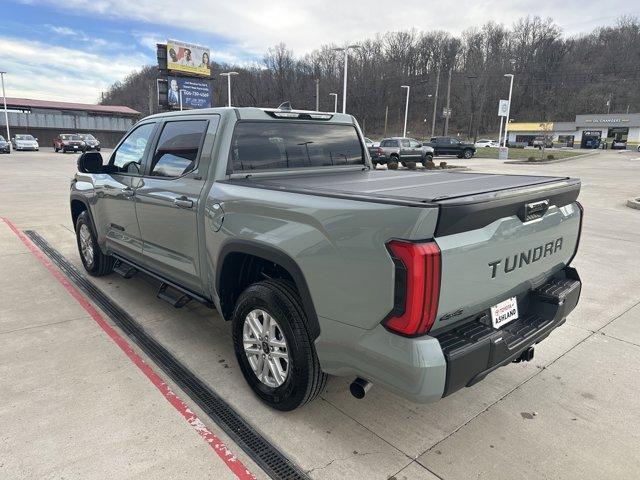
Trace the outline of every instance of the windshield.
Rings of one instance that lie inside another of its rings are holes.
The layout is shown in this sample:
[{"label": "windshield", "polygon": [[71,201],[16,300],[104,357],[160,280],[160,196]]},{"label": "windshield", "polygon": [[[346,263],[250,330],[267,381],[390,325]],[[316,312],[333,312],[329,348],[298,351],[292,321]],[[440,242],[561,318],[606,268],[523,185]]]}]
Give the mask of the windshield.
[{"label": "windshield", "polygon": [[271,122],[240,122],[236,127],[232,146],[233,166],[235,171],[267,169],[334,166],[339,165],[365,165],[364,154],[355,126],[323,123]]},{"label": "windshield", "polygon": [[15,138],[17,140],[34,140],[34,137],[31,135],[16,135]]},{"label": "windshield", "polygon": [[95,137],[93,135],[89,134],[81,134],[80,136],[82,140],[95,140]]},{"label": "windshield", "polygon": [[5,142],[5,138],[1,135],[0,136],[0,142]]},{"label": "windshield", "polygon": [[64,134],[59,137],[63,140],[81,140],[81,138],[79,135],[73,134]]}]

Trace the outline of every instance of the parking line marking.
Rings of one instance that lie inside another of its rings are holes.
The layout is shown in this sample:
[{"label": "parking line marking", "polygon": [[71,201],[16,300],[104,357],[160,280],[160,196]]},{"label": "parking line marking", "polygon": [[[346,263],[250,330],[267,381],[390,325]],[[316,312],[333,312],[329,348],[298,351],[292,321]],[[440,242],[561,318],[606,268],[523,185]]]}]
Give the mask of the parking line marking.
[{"label": "parking line marking", "polygon": [[29,250],[67,291],[83,308],[99,326],[118,346],[152,383],[168,401],[210,446],[224,462],[229,469],[241,480],[255,480],[256,478],[246,467],[227,447],[170,388],[154,370],[136,353],[128,342],[112,327],[89,301],[49,260],[8,218],[1,217],[4,222]]}]

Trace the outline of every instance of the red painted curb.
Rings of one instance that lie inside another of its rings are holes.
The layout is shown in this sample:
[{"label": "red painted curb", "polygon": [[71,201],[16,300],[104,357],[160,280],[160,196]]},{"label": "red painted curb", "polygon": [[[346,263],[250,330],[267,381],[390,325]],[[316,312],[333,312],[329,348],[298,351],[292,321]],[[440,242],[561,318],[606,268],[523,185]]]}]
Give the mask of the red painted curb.
[{"label": "red painted curb", "polygon": [[2,217],[2,221],[6,224],[31,252],[82,307],[100,327],[118,346],[154,385],[166,399],[210,446],[225,463],[228,468],[241,480],[255,480],[256,478],[214,433],[209,430],[206,426],[188,406],[178,397],[152,368],[136,353],[128,342],[113,328],[89,301],[48,259],[9,219]]}]

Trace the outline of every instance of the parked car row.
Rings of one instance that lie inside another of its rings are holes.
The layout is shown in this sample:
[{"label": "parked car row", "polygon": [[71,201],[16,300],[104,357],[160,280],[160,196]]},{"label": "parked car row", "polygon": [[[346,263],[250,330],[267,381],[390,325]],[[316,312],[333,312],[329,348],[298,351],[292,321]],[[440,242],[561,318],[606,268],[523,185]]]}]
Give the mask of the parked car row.
[{"label": "parked car row", "polygon": [[83,152],[91,150],[101,151],[100,143],[92,134],[60,134],[53,139],[53,143],[54,151],[57,152],[65,153],[69,151],[81,151]]},{"label": "parked car row", "polygon": [[[69,151],[74,151],[83,152],[92,150],[101,151],[101,146],[100,141],[95,138],[92,134],[60,134],[53,139],[54,151],[65,153]],[[39,151],[39,146],[38,139],[29,134],[16,134],[9,142],[0,134],[0,153],[11,153],[11,149],[18,151],[30,150],[33,151]]]}]

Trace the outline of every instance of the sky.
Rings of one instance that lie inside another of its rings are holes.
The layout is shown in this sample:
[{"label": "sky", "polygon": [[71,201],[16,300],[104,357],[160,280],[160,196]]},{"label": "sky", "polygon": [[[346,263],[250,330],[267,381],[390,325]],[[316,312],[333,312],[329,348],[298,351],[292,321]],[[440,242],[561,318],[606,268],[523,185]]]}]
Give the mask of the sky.
[{"label": "sky", "polygon": [[442,29],[454,34],[489,21],[510,25],[518,18],[529,14],[553,18],[568,36],[591,31],[595,27],[613,24],[620,15],[640,16],[640,7],[627,0],[607,0],[605,11],[600,0],[566,0],[562,2],[542,0],[455,0],[447,2],[428,0],[405,0],[400,4],[386,0],[351,1],[319,0],[108,0],[2,0],[3,5],[0,23],[0,70],[6,71],[6,96],[95,103],[108,86],[144,65],[155,64],[155,43],[164,43],[169,38],[203,45],[211,48],[211,59],[222,63],[248,64],[259,63],[268,48],[283,41],[296,55],[303,55],[327,43],[341,44],[356,42],[390,30],[425,30]]}]

